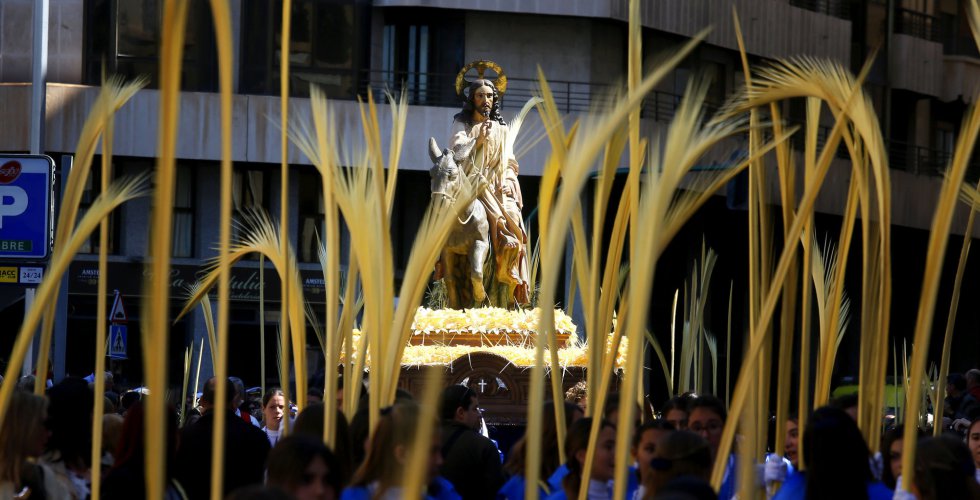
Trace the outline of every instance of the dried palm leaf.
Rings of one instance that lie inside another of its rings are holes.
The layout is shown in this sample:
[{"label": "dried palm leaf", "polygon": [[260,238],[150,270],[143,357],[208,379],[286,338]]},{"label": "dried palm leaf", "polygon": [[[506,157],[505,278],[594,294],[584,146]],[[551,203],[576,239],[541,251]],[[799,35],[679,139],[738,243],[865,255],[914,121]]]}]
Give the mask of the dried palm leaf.
[{"label": "dried palm leaf", "polygon": [[405,492],[421,492],[425,487],[425,480],[428,476],[429,456],[433,447],[433,439],[436,434],[435,429],[438,417],[436,409],[439,404],[439,395],[442,388],[443,368],[431,365],[425,372],[424,382],[420,407],[420,412],[414,439],[408,454],[410,458],[404,470],[403,483]]},{"label": "dried palm leaf", "polygon": [[[768,104],[778,98],[806,96],[801,90],[811,91],[819,96],[831,96],[835,101],[844,103],[844,108],[835,114],[837,120],[816,165],[811,183],[807,184],[797,212],[797,216],[786,235],[787,239],[795,240],[800,237],[804,225],[813,209],[814,203],[835,151],[844,133],[844,118],[847,112],[854,113],[850,106],[851,100],[864,102],[868,99],[854,99],[860,92],[860,84],[867,73],[867,64],[858,79],[852,79],[843,68],[819,64],[798,66],[783,62],[776,65],[785,69],[785,74],[775,71],[768,84],[757,84],[745,91],[753,105]],[[751,340],[736,385],[730,414],[737,416],[743,410],[749,388],[749,367],[756,367],[756,361],[767,334],[768,326],[791,263],[795,258],[797,248],[795,244],[784,247],[772,278],[771,287],[763,302],[759,316],[751,326],[759,335],[750,335]],[[712,485],[720,486],[734,435],[737,418],[730,418],[726,424],[712,476]],[[789,88],[795,85],[801,80],[806,89]],[[873,135],[877,128],[872,128],[868,133]],[[769,89],[768,93],[759,89]]]},{"label": "dried palm leaf", "polygon": [[[938,424],[944,414],[945,398],[940,396],[944,394],[949,370],[949,361],[952,344],[952,340],[961,291],[962,280],[972,241],[972,233],[976,212],[976,205],[971,200],[969,214],[964,233],[962,245],[956,272],[944,338],[940,368],[936,383],[935,413],[936,423],[934,427],[934,436],[940,436],[943,426]],[[964,184],[961,188],[961,192],[980,194],[980,183],[974,188]]]},{"label": "dried palm leaf", "polygon": [[[919,350],[913,350],[911,369],[913,380],[905,416],[907,422],[918,417],[922,387],[918,382],[924,372],[940,276],[957,196],[980,130],[980,108],[973,106],[968,111],[950,163],[950,167],[942,186],[932,226],[926,260],[919,310],[916,323],[914,344],[920,346]],[[905,428],[902,473],[904,485],[913,484],[915,471],[913,466],[916,446],[915,426],[910,425]],[[976,37],[980,23],[980,7],[973,1],[970,12],[970,21]]]},{"label": "dried palm leaf", "polygon": [[[38,288],[35,297],[36,304],[46,304],[55,300],[60,286],[60,279],[67,270],[74,256],[99,225],[102,220],[121,204],[146,194],[147,176],[138,176],[118,180],[111,184],[108,189],[99,195],[83,216],[68,240],[63,243],[58,258],[50,260],[44,279]],[[28,311],[23,320],[10,353],[4,378],[10,380],[16,380],[25,358],[30,343],[45,311],[44,306],[37,306]],[[1,426],[16,384],[0,384],[0,426]]]}]

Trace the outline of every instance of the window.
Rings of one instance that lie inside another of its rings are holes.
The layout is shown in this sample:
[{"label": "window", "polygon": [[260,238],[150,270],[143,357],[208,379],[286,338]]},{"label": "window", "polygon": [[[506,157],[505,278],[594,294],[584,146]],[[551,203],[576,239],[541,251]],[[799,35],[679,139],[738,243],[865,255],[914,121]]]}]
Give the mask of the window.
[{"label": "window", "polygon": [[[311,83],[324,87],[328,97],[352,98],[358,91],[359,73],[366,65],[370,31],[369,24],[370,3],[366,0],[297,0],[292,3],[289,55],[290,67],[290,94],[297,96],[308,96]],[[242,93],[277,94],[280,88],[281,28],[282,1],[243,0],[243,34],[248,33],[242,40],[240,88]]]},{"label": "window", "polygon": [[172,256],[181,258],[194,257],[194,232],[195,172],[191,166],[184,164],[177,166],[172,225]]},{"label": "window", "polygon": [[[159,83],[159,61],[163,0],[128,1],[124,0],[85,0],[84,79],[87,84],[100,84],[104,61],[106,74],[119,74],[130,79],[144,74],[150,78],[149,86],[154,89]],[[186,28],[181,83],[182,90],[199,91],[216,91],[218,83],[216,45],[210,8],[208,2],[189,2]]]},{"label": "window", "polygon": [[403,273],[407,263],[424,215],[429,203],[430,181],[427,171],[406,171],[399,172],[396,186],[394,204],[392,212],[390,228],[395,269],[399,277]]},{"label": "window", "polygon": [[[85,183],[76,222],[81,219],[98,197],[101,192],[101,181],[102,177],[100,156],[93,160],[91,171]],[[118,253],[119,230],[118,209],[108,217],[109,224],[108,229],[108,244],[107,253],[111,255]],[[79,249],[79,253],[95,254],[99,253],[100,230],[95,230]]]},{"label": "window", "polygon": [[319,262],[318,248],[325,235],[324,207],[323,200],[322,183],[319,173],[312,168],[305,168],[299,172],[299,203],[298,212],[299,216],[298,245],[300,262]]},{"label": "window", "polygon": [[[241,225],[243,221],[243,215],[246,211],[255,209],[268,213],[268,200],[269,196],[268,175],[262,168],[239,166],[235,165],[233,173],[232,186],[233,221],[232,232],[232,241],[238,241],[241,236]],[[250,258],[258,260],[258,255],[254,255]]]},{"label": "window", "polygon": [[[433,105],[458,105],[454,87],[455,75],[464,64],[464,17],[451,11],[413,8],[409,9],[391,8],[385,10],[385,23],[382,36],[381,64],[380,71],[372,74],[371,87],[388,88],[397,91],[404,87],[408,93],[410,103]],[[439,19],[437,24],[432,19]]]}]

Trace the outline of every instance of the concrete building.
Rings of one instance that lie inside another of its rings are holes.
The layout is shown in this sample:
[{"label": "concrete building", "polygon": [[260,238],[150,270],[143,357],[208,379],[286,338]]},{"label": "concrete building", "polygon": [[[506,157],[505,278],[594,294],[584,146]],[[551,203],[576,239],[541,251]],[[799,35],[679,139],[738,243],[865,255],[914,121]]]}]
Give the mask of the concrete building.
[{"label": "concrete building", "polygon": [[[573,118],[597,106],[626,76],[627,0],[294,0],[290,49],[292,117],[309,117],[309,85],[323,86],[346,133],[359,134],[357,99],[371,92],[379,99],[385,87],[408,92],[410,107],[393,226],[397,267],[404,266],[428,190],[426,143],[431,136],[444,143],[459,102],[453,88],[454,75],[466,62],[486,58],[500,63],[511,82],[503,101],[508,118],[535,92],[538,67],[550,81],[560,108]],[[867,86],[882,122],[892,168],[896,259],[895,336],[910,338],[909,303],[915,311],[918,275],[941,178],[965,110],[980,79],[980,60],[959,2],[952,0],[735,0],[752,63],[778,58],[805,56],[833,59],[856,71],[875,48],[879,51]],[[45,151],[56,160],[71,154],[99,82],[103,61],[109,74],[147,75],[151,82],[116,117],[115,168],[119,176],[151,169],[156,151],[161,0],[51,0]],[[220,130],[215,45],[208,2],[190,2],[181,97],[174,255],[174,295],[216,251]],[[276,215],[279,210],[279,115],[280,1],[231,0],[234,42],[234,139],[236,207],[261,206]],[[642,5],[644,66],[654,68],[660,56],[710,26],[706,41],[646,99],[643,109],[644,130],[655,135],[668,123],[690,78],[713,78],[708,100],[717,105],[739,87],[742,78],[730,3],[716,0],[650,0]],[[651,307],[655,325],[669,324],[669,296],[681,286],[704,237],[722,256],[717,281],[716,331],[724,331],[724,284],[745,282],[745,217],[735,188],[714,198],[672,244],[663,258],[673,266],[658,275],[658,289]],[[0,5],[0,152],[26,152],[29,148],[32,0],[4,0]],[[314,245],[321,212],[314,170],[297,149],[290,147],[289,223],[312,302],[323,294]],[[126,294],[131,317],[138,318],[141,266],[146,254],[150,203],[145,198],[124,206],[112,222],[110,285]],[[69,297],[68,372],[87,374],[92,366],[95,308],[94,253],[85,253],[72,265]],[[231,313],[233,343],[230,370],[258,385],[257,261],[239,265],[234,278],[240,286]],[[849,179],[849,162],[839,158],[818,203],[822,232],[837,234]],[[520,157],[526,216],[532,216],[548,141],[541,141]],[[170,359],[178,361],[185,345],[205,334],[202,314],[195,312],[174,326]],[[275,297],[267,295],[267,361],[275,366]],[[16,319],[24,307],[9,288],[0,317]],[[138,335],[132,334],[127,373],[139,380]],[[790,103],[783,112],[789,121],[802,121],[804,107]],[[980,326],[980,317],[971,311],[960,313],[964,329]],[[841,355],[842,372],[856,371],[853,355]],[[526,127],[529,138],[543,133],[533,118]],[[966,210],[958,215],[953,231],[962,234]],[[961,338],[970,352],[978,352],[978,340]],[[860,291],[860,281],[850,283],[852,301]],[[11,344],[11,332],[0,339],[0,347]],[[963,300],[980,292],[968,286]],[[170,373],[178,378],[181,368],[175,364]],[[85,252],[97,252],[95,239]],[[908,298],[897,287],[908,287]]]}]

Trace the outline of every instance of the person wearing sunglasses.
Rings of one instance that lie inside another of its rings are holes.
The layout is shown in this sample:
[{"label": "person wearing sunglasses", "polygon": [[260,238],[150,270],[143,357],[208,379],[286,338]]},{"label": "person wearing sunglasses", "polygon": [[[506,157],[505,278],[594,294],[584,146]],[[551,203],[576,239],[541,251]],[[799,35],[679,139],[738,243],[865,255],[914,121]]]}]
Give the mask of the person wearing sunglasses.
[{"label": "person wearing sunglasses", "polygon": [[494,499],[497,492],[506,481],[499,452],[491,440],[479,433],[482,416],[477,395],[473,389],[460,385],[452,385],[443,390],[440,403],[440,417],[442,421],[442,453],[444,460],[441,470],[441,475],[451,482],[462,497],[468,499]]}]

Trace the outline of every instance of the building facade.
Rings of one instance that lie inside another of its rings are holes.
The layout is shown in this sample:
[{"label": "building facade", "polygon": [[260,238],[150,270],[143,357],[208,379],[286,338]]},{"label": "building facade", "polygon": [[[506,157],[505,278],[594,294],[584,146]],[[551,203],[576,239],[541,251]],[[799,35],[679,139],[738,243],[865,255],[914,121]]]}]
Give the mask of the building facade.
[{"label": "building facade", "polygon": [[[406,92],[410,105],[392,228],[397,268],[403,268],[428,196],[428,138],[447,141],[452,117],[461,107],[453,85],[456,72],[468,61],[491,58],[505,68],[510,84],[503,101],[507,118],[535,93],[538,67],[548,79],[560,108],[571,119],[599,106],[626,77],[627,0],[293,0],[290,52],[291,119],[309,119],[309,87],[319,84],[330,98],[343,134],[356,138],[360,129],[357,97],[383,99],[383,89]],[[736,0],[751,62],[802,56],[832,59],[856,71],[874,50],[878,51],[867,86],[882,122],[892,170],[896,242],[913,266],[924,248],[943,169],[980,76],[980,58],[957,0]],[[71,154],[103,73],[148,77],[150,84],[116,115],[114,160],[116,176],[151,170],[156,153],[161,0],[50,0],[48,78],[44,151],[58,161]],[[289,222],[310,302],[322,301],[323,288],[316,252],[316,235],[322,222],[322,208],[315,171],[295,146],[287,152],[292,169],[287,201],[280,198],[279,88],[281,1],[231,0],[235,58],[233,128],[235,208],[261,207],[276,215],[282,202],[289,203]],[[176,297],[216,252],[220,142],[218,81],[214,34],[207,2],[190,2],[182,80],[174,226],[174,278],[171,293]],[[712,78],[708,102],[718,106],[742,84],[742,73],[729,2],[714,0],[654,0],[642,2],[644,67],[655,68],[661,56],[710,26],[706,40],[644,100],[642,115],[644,132],[657,135],[669,123],[690,78]],[[713,198],[669,248],[663,259],[679,264],[660,274],[651,313],[669,317],[669,297],[681,285],[703,238],[721,254],[720,279],[736,284],[745,281],[744,214],[736,187]],[[29,143],[30,104],[32,0],[4,0],[0,5],[0,152],[27,152]],[[150,201],[144,198],[126,205],[112,218],[109,282],[126,296],[131,318],[138,318],[142,266],[147,250]],[[92,365],[95,312],[94,277],[98,239],[94,239],[72,265],[69,289],[68,373],[88,374]],[[230,370],[257,386],[259,357],[258,260],[236,266],[230,334],[241,341],[232,345]],[[847,193],[849,162],[839,157],[817,207],[828,234],[836,234]],[[532,229],[537,189],[548,147],[528,140],[520,159],[526,216]],[[185,346],[205,336],[203,314],[196,311],[174,326],[171,359],[179,360]],[[266,282],[267,363],[275,367],[276,285]],[[22,312],[21,289],[5,288],[2,316],[14,321]],[[131,336],[129,375],[140,379],[138,335]],[[803,103],[789,103],[783,113],[789,121],[803,121]],[[86,196],[87,203],[97,194],[98,174],[94,168]],[[526,127],[528,138],[544,134],[533,118]],[[894,321],[897,337],[911,336],[907,325]],[[896,309],[917,301],[906,299],[896,290]],[[954,223],[954,232],[963,233],[965,209]],[[971,317],[963,324],[976,329],[980,318]],[[712,314],[724,318],[724,306],[717,305]],[[0,342],[0,347],[12,344],[10,332]],[[706,162],[723,161],[729,150]],[[974,181],[980,169],[970,168]]]}]

